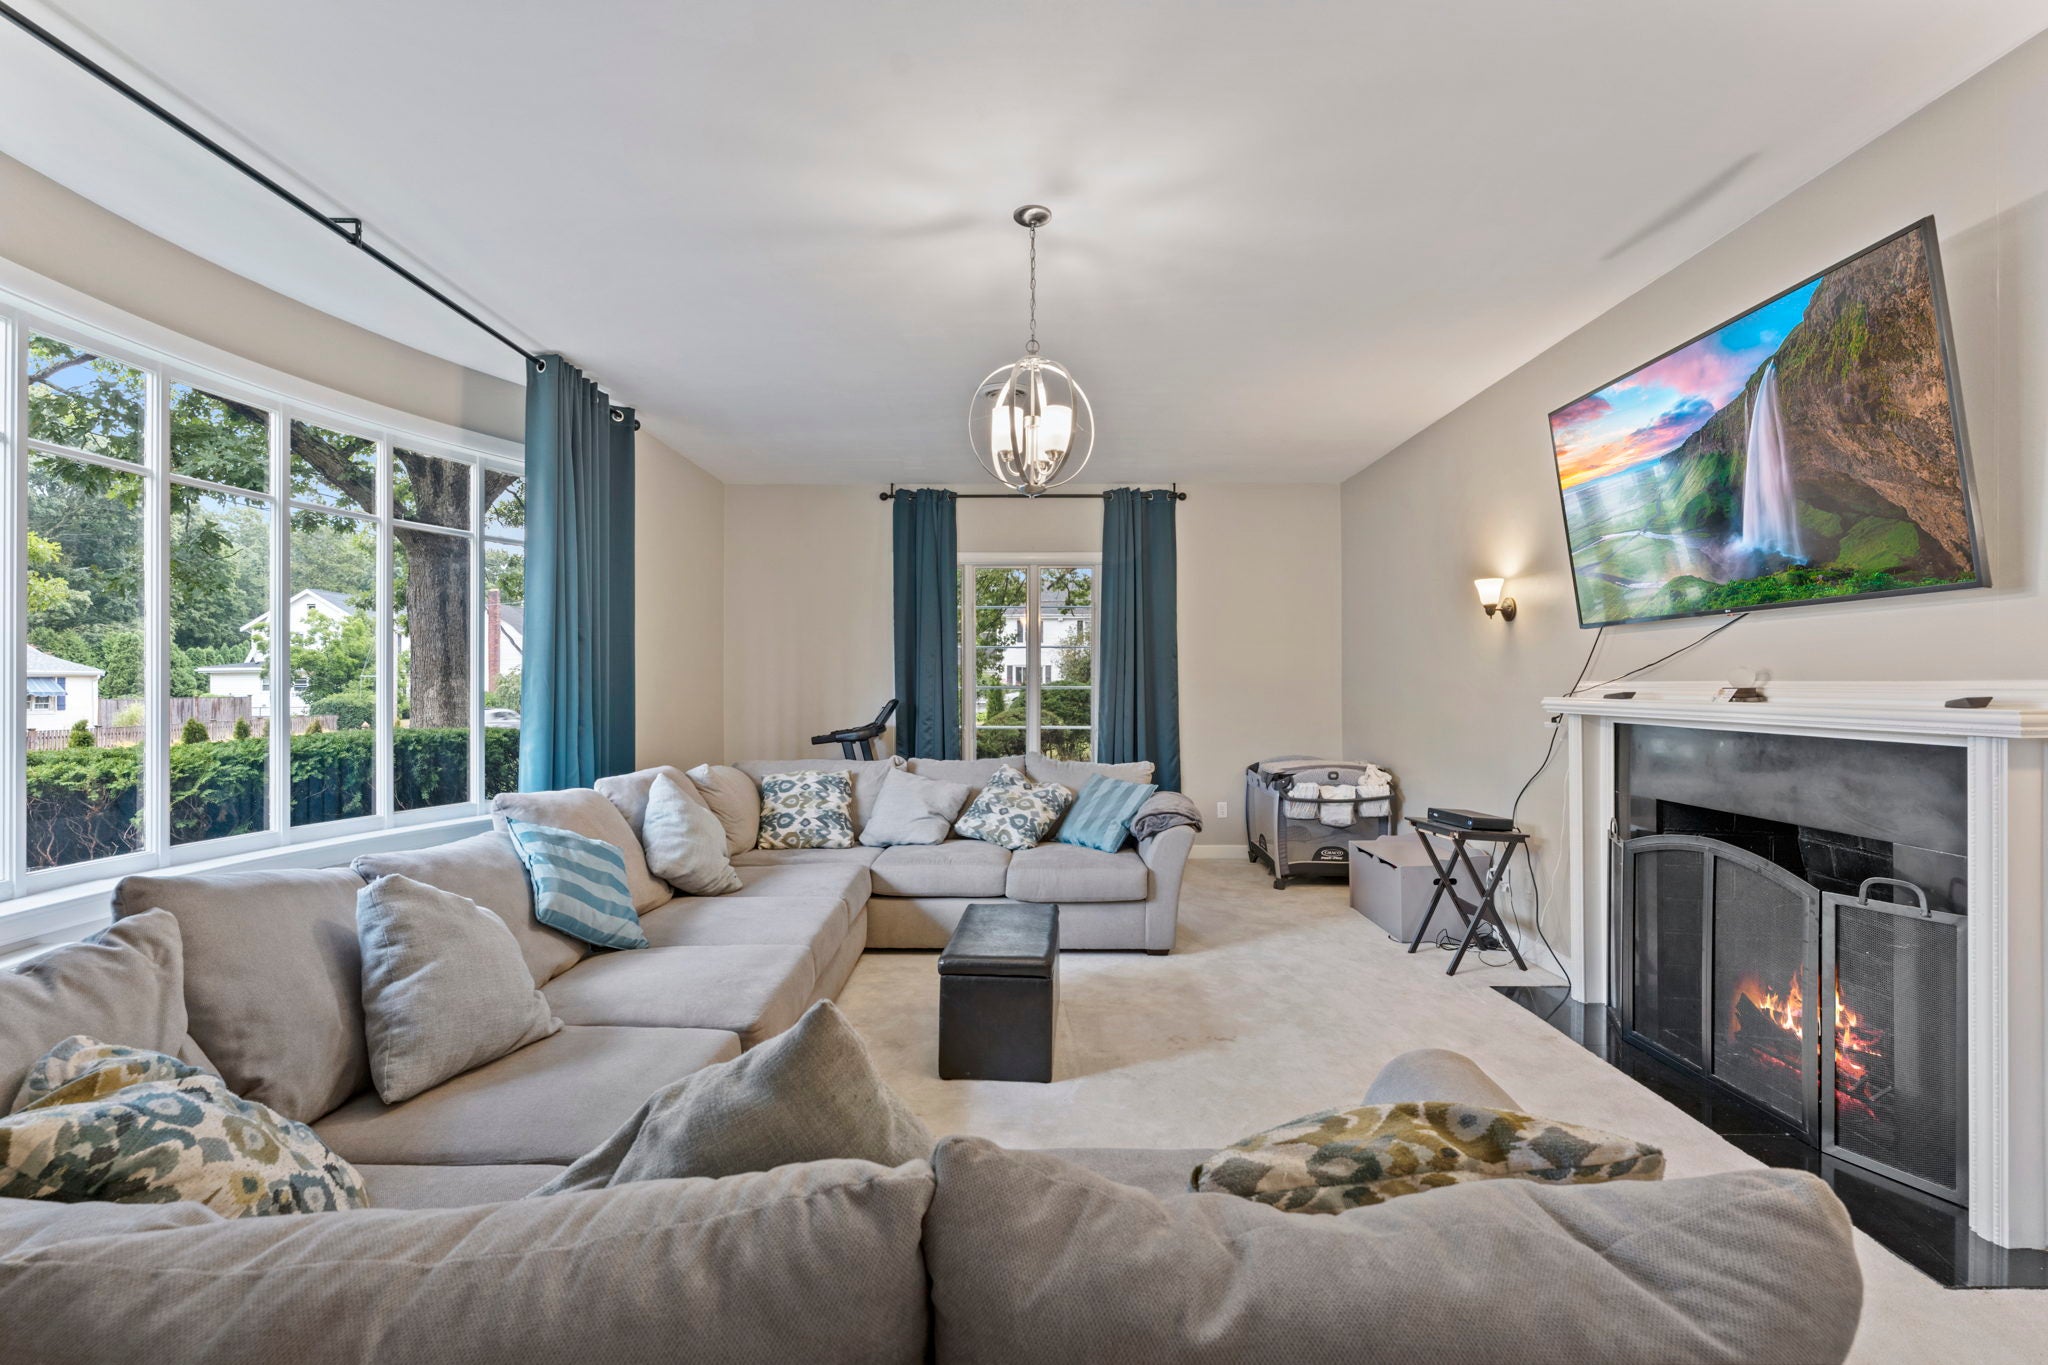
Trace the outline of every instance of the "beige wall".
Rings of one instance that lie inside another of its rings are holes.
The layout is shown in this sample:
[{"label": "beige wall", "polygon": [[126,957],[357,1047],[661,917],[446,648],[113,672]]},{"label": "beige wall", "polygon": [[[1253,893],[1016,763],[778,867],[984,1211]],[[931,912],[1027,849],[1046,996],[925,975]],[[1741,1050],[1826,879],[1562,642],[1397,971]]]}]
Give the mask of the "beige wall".
[{"label": "beige wall", "polygon": [[[524,389],[520,386],[426,354],[325,314],[208,262],[107,211],[14,160],[0,158],[0,256],[186,336],[315,382],[416,415],[516,442],[523,438]],[[723,485],[643,431],[637,443],[637,523],[638,750],[643,762],[697,762],[719,756],[723,714],[722,646]]]},{"label": "beige wall", "polygon": [[[1334,568],[1339,519],[1336,490],[1328,485],[1208,485],[1191,488],[1177,515],[1184,787],[1205,814],[1204,843],[1224,845],[1241,841],[1241,771],[1247,762],[1281,752],[1334,752],[1340,747],[1338,584],[1317,581],[1317,558]],[[809,755],[808,736],[869,717],[893,691],[890,508],[869,488],[734,485],[726,488],[726,753],[734,758]],[[1095,501],[964,501],[957,505],[961,552],[1096,553],[1100,550],[1101,508]],[[1227,819],[1214,816],[1218,800],[1230,803]]]},{"label": "beige wall", "polygon": [[[2038,131],[2048,124],[2048,40],[2034,41],[1532,361],[1343,485],[1345,738],[1352,756],[1375,758],[1398,772],[1411,809],[1430,802],[1505,811],[1551,735],[1536,700],[1569,686],[1594,638],[1576,624],[1545,414],[1551,410],[1927,213],[1937,215],[1976,475],[1979,518],[1996,589],[1758,614],[1657,672],[1660,677],[1720,679],[1744,665],[1784,679],[2048,678],[2048,603],[2043,602],[2043,442],[2048,422],[2048,166]],[[1714,623],[1682,622],[1610,629],[1589,678],[1606,679],[1694,640]],[[1521,814],[1545,863],[1545,922],[1555,934],[1562,883],[1546,852],[1562,823],[1561,761],[1532,789]],[[1522,614],[1511,626],[1488,620],[1476,607],[1472,578],[1506,574]]]},{"label": "beige wall", "polygon": [[670,763],[683,768],[723,758],[724,687],[724,485],[643,431],[636,441],[636,710],[638,755],[642,764]]}]

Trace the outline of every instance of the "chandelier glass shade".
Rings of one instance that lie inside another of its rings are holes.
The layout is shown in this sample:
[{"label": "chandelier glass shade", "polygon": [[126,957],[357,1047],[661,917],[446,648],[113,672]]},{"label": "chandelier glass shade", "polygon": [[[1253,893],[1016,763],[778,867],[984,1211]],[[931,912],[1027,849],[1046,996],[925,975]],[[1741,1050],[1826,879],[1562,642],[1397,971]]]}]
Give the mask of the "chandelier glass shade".
[{"label": "chandelier glass shade", "polygon": [[1029,204],[1015,211],[1014,220],[1030,230],[1030,333],[1023,358],[992,371],[977,388],[969,410],[969,438],[982,467],[1001,484],[1028,496],[1037,496],[1073,479],[1083,470],[1092,451],[1095,421],[1086,394],[1065,367],[1041,355],[1036,333],[1036,230],[1051,218],[1049,209]]}]

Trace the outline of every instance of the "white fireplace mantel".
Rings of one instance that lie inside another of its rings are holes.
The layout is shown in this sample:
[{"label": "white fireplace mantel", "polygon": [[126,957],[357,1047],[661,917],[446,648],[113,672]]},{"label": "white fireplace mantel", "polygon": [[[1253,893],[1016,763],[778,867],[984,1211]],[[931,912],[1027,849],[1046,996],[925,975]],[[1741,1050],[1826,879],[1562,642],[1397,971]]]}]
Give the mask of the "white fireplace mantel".
[{"label": "white fireplace mantel", "polygon": [[[1567,817],[1564,839],[1572,914],[1565,955],[1589,1002],[1605,1002],[1608,981],[1609,835],[1616,816],[1615,726],[1639,724],[1956,746],[1967,750],[1969,908],[1967,914],[1971,1224],[1975,1233],[2003,1247],[2048,1247],[2048,921],[2048,681],[2002,682],[1766,683],[1767,702],[1737,703],[1719,699],[1722,683],[1617,683],[1541,703],[1565,729]],[[1943,701],[1962,696],[1992,696],[1983,709],[1947,708]],[[1610,698],[1605,693],[1631,688],[1633,698]]]}]

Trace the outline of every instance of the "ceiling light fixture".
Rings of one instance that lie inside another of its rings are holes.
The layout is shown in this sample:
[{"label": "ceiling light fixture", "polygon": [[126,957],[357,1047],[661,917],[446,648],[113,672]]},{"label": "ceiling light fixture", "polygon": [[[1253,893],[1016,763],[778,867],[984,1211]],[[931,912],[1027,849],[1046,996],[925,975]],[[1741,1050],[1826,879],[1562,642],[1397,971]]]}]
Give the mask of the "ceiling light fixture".
[{"label": "ceiling light fixture", "polygon": [[1095,437],[1092,411],[1085,393],[1065,367],[1041,355],[1036,332],[1036,233],[1051,217],[1050,209],[1040,205],[1018,207],[1012,218],[1030,231],[1030,297],[1029,338],[1022,359],[992,371],[980,384],[970,405],[968,433],[979,462],[997,481],[1026,496],[1037,496],[1073,479],[1087,463]]}]

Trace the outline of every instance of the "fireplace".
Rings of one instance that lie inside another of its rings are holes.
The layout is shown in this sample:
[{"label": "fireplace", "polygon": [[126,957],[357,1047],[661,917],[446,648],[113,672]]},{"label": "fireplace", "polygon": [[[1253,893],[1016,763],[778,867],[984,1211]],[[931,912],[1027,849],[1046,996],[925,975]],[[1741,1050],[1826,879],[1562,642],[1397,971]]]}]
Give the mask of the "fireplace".
[{"label": "fireplace", "polygon": [[[1936,806],[1951,785],[1948,751],[1800,739],[1791,745],[1752,735],[1735,748],[1706,732],[1625,727],[1619,754],[1625,774],[1616,829],[1611,1000],[1626,1034],[1770,1114],[1821,1151],[1955,1203],[1967,1203],[1965,879],[1940,845],[1953,841]],[[1744,783],[1740,767],[1758,774],[1797,772],[1796,783]],[[1898,871],[1934,872],[1932,892]],[[1843,787],[1858,788],[1860,800],[1843,800]],[[1912,814],[1889,822],[1885,809]]]}]

